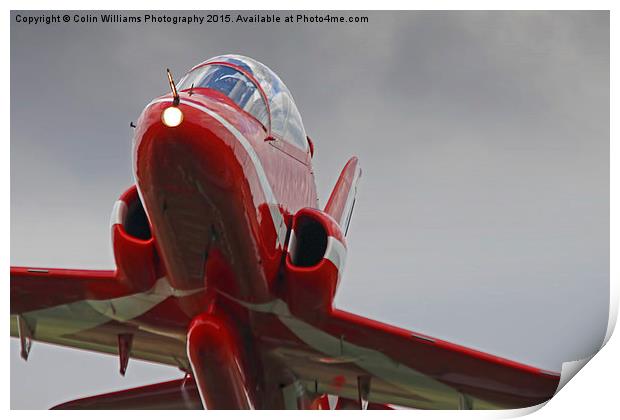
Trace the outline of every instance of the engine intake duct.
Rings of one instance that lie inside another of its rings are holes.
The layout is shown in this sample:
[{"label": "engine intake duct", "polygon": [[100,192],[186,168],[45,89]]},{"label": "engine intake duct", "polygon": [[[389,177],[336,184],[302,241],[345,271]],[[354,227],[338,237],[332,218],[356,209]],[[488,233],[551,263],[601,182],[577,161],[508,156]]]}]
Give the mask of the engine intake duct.
[{"label": "engine intake duct", "polygon": [[305,208],[298,211],[293,218],[291,233],[289,239],[284,272],[283,291],[291,312],[303,319],[310,321],[321,317],[329,313],[332,309],[333,299],[338,286],[340,275],[346,255],[344,236],[338,224],[331,216],[320,210],[311,208]]},{"label": "engine intake duct", "polygon": [[149,222],[135,185],[124,192],[114,205],[111,222],[113,248],[119,281],[123,282],[135,290],[145,290],[151,287],[157,278],[158,266],[158,259]]},{"label": "engine intake duct", "polygon": [[138,197],[127,203],[127,211],[125,219],[122,224],[123,227],[128,235],[141,240],[148,240],[152,238],[149,222],[141,201]]},{"label": "engine intake duct", "polygon": [[311,267],[316,265],[321,262],[327,249],[328,235],[325,228],[318,219],[307,213],[303,213],[295,218],[294,228],[291,235],[289,246],[289,253],[291,257],[291,264],[298,267]]}]

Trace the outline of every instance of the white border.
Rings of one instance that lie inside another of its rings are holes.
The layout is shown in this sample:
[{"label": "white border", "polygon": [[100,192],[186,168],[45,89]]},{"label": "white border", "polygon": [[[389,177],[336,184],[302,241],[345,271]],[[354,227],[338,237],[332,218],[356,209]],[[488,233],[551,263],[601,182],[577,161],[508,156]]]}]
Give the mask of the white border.
[{"label": "white border", "polygon": [[[617,337],[612,337],[605,349],[586,367],[578,380],[573,381],[552,400],[547,408],[536,413],[537,418],[581,418],[586,415],[597,417],[616,412],[616,376],[620,366],[619,357],[620,353]],[[531,0],[513,1],[484,1],[434,0],[401,2],[388,0],[369,4],[362,4],[358,1],[345,0],[339,3],[337,9],[358,9],[379,10],[384,8],[399,9],[406,7],[421,10],[484,10],[488,9],[521,10],[587,10],[598,9],[611,10],[611,116],[616,115],[617,88],[614,79],[617,62],[618,35],[615,29],[618,20],[616,16],[617,2],[599,0],[585,1],[535,1]],[[152,9],[181,9],[190,10],[216,6],[196,1],[189,2],[135,1],[130,5],[125,2],[110,0],[88,2],[92,9],[108,9],[112,8],[129,10]],[[294,3],[283,1],[267,1],[258,3],[240,0],[225,4],[226,8],[249,9],[335,9],[333,2],[301,0]],[[611,300],[610,323],[605,340],[609,340],[618,313],[618,264],[612,257],[618,255],[618,224],[612,216],[611,223]],[[618,197],[618,164],[618,143],[615,124],[611,123],[611,214],[619,214]],[[456,415],[473,418],[488,417],[499,417],[499,413],[467,412],[425,412],[415,412],[416,417],[452,418]],[[10,195],[10,142],[4,140],[2,157],[5,174],[2,184],[2,193],[8,202]],[[8,9],[45,9],[51,5],[48,1],[7,1]],[[265,416],[288,416],[286,412],[256,413],[217,412],[207,414],[211,416],[222,417],[250,415],[254,418]],[[10,57],[10,28],[7,10],[2,23],[4,57]],[[6,234],[2,246],[2,257],[5,263],[5,280],[8,280],[8,267],[10,263],[10,240]],[[85,9],[86,3],[74,1],[57,1],[52,6],[56,9]],[[9,101],[5,98],[2,105],[6,139],[10,138]],[[1,211],[6,233],[10,230],[10,204],[6,202]],[[6,410],[10,405],[10,390],[9,375],[5,375],[3,394]],[[9,66],[2,66],[2,80],[9,84]],[[171,413],[150,411],[147,415],[159,418],[168,417]],[[10,414],[15,417],[32,416],[32,412],[14,411]],[[111,415],[105,412],[92,412],[88,415],[101,418]],[[4,345],[3,352],[5,363],[9,361],[9,347]],[[189,417],[207,415],[199,411],[183,414]],[[63,416],[83,416],[83,413],[62,412]],[[360,414],[351,412],[340,412],[338,416],[356,416]],[[5,293],[5,314],[9,306],[9,294]],[[413,415],[407,412],[397,412],[390,415]],[[5,324],[5,337],[9,337],[7,320]],[[56,415],[48,412],[36,412],[37,415]],[[317,415],[303,412],[295,416]],[[364,415],[380,415],[376,412],[368,412]],[[10,86],[4,90],[9,93]]]}]

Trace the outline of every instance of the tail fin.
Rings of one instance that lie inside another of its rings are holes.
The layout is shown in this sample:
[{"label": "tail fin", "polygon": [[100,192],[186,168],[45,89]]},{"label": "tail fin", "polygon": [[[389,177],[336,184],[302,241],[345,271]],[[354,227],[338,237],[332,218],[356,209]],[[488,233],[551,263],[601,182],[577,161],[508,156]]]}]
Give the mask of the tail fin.
[{"label": "tail fin", "polygon": [[361,175],[361,168],[356,157],[351,157],[343,169],[333,189],[329,199],[325,207],[324,211],[336,220],[346,235],[354,206],[357,189],[357,184]]}]

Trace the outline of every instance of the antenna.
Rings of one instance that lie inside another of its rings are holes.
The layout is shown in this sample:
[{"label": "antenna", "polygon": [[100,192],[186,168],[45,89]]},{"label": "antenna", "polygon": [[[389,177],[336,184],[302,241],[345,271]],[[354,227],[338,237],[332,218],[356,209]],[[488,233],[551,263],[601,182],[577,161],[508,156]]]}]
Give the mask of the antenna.
[{"label": "antenna", "polygon": [[172,92],[173,98],[173,106],[178,106],[180,100],[176,86],[169,68],[166,69],[169,84]]}]

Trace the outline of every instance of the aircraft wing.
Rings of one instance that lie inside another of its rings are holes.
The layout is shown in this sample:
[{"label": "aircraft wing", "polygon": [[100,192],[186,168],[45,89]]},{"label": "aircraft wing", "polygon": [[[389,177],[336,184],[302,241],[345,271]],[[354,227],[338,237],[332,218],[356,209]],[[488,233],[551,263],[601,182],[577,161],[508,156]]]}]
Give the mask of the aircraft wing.
[{"label": "aircraft wing", "polygon": [[483,409],[520,408],[539,404],[553,397],[559,382],[559,374],[542,370],[361,317],[341,310],[334,310],[324,318],[311,324],[294,317],[285,310],[278,314],[280,321],[297,339],[284,341],[273,346],[272,352],[291,368],[308,391],[320,394],[329,394],[372,404],[390,404],[423,409]]},{"label": "aircraft wing", "polygon": [[[285,303],[280,301],[274,305],[245,305],[267,317],[277,317],[282,330],[282,340],[265,339],[262,348],[290,368],[306,390],[312,393],[339,396],[347,405],[360,399],[369,403],[368,407],[390,404],[423,409],[486,408],[516,408],[539,404],[552,397],[559,382],[559,375],[497,357],[365,318],[340,310],[334,310],[327,316],[309,323],[290,314]],[[137,291],[126,289],[112,271],[45,269],[11,267],[11,335],[21,338],[22,356],[27,357],[31,340],[111,354],[121,354],[121,372],[126,366],[128,357],[167,364],[189,369],[185,349],[185,331],[152,332],[131,322],[136,314],[162,302],[167,297],[154,290]],[[178,404],[173,384],[170,389],[146,388],[121,397],[142,404],[142,395],[165,392]],[[181,394],[186,398],[190,390],[184,387]],[[133,337],[129,343],[123,340],[128,336]],[[123,313],[126,319],[120,318],[116,313]]]},{"label": "aircraft wing", "polygon": [[139,328],[131,322],[131,318],[147,311],[168,297],[157,290],[131,290],[120,282],[113,271],[78,270],[11,267],[11,335],[20,338],[22,347],[22,357],[27,358],[32,340],[110,354],[121,354],[121,373],[124,373],[129,355],[134,358],[182,367],[188,366],[185,350],[185,332],[170,331],[166,334],[151,332],[144,328]]}]

